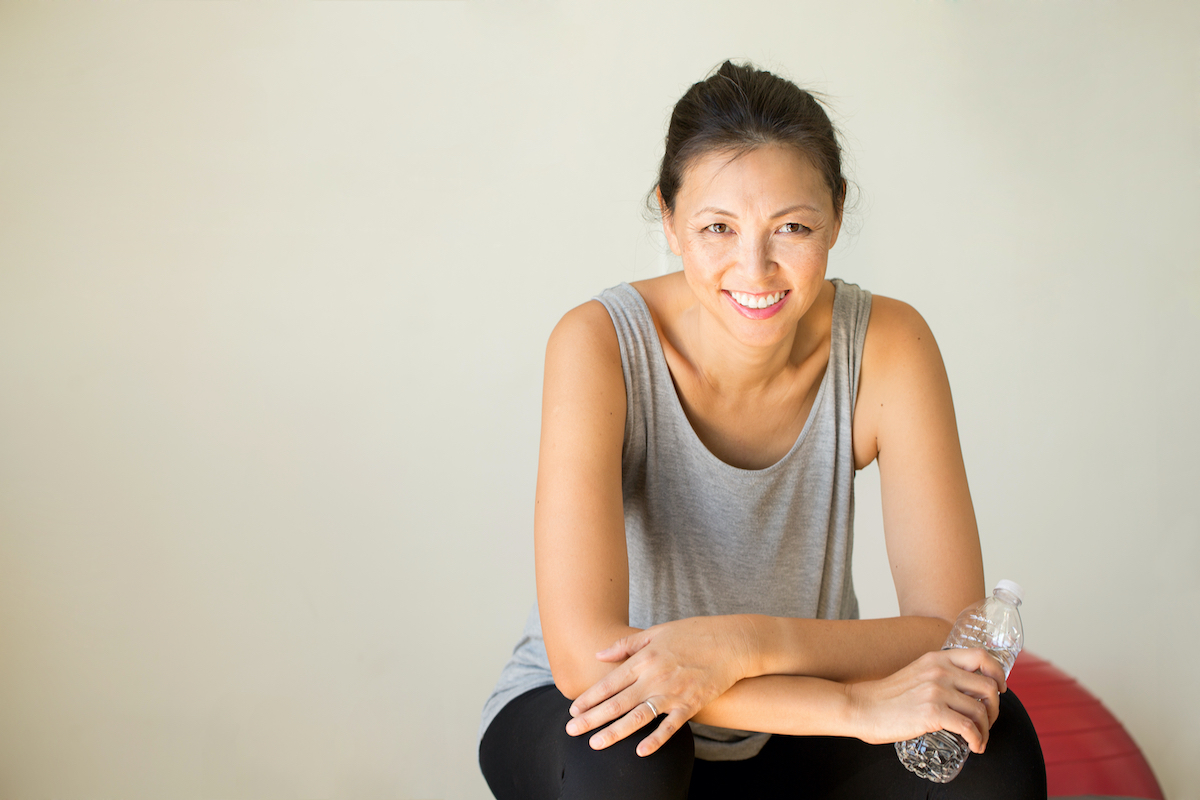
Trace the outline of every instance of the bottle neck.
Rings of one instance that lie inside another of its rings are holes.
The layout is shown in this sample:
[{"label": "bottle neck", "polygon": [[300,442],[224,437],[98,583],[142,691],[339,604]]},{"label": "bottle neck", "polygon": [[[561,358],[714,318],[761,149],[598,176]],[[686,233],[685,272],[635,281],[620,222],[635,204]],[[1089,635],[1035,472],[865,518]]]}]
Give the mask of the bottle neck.
[{"label": "bottle neck", "polygon": [[994,596],[1004,602],[1014,606],[1021,606],[1021,600],[1013,593],[1005,589],[998,588],[994,590]]}]

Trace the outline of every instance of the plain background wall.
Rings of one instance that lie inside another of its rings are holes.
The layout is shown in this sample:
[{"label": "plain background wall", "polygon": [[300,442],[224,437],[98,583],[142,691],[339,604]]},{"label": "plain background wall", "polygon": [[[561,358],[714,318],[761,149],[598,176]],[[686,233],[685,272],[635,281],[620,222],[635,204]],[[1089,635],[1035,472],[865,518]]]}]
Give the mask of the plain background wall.
[{"label": "plain background wall", "polygon": [[[1200,514],[1196,408],[1200,406],[1200,6],[1193,2],[898,0],[891,2],[0,2],[0,798],[486,798],[474,754],[478,713],[533,601],[531,526],[543,344],[557,318],[604,287],[675,268],[643,211],[671,104],[725,57],[747,58],[830,95],[859,192],[829,273],[915,304],[938,334],[953,385],[990,581],[1009,576],[1025,584],[1028,647],[1076,675],[1128,725],[1173,800],[1200,798],[1200,642]],[[859,476],[856,575],[865,616],[893,614],[873,467]]]}]

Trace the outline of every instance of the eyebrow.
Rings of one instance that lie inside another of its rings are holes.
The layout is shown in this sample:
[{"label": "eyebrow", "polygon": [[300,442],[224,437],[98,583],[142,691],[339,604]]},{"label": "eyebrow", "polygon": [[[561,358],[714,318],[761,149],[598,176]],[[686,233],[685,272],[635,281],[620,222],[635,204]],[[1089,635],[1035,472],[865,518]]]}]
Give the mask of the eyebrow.
[{"label": "eyebrow", "polygon": [[[819,214],[822,210],[807,204],[797,204],[774,213],[771,217],[773,219],[798,211],[807,211]],[[735,218],[737,216],[731,212],[717,207],[709,206],[696,211],[696,215],[700,215],[710,213]]]}]

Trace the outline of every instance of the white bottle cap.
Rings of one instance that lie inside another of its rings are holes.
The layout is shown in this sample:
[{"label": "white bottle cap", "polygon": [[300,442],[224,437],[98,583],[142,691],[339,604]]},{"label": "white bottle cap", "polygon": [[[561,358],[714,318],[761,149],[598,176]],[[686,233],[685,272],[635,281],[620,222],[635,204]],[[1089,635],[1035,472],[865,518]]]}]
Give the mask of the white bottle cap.
[{"label": "white bottle cap", "polygon": [[1015,596],[1017,600],[1016,606],[1021,605],[1023,598],[1023,589],[1019,584],[1013,581],[1004,579],[997,582],[994,591],[1003,590]]}]

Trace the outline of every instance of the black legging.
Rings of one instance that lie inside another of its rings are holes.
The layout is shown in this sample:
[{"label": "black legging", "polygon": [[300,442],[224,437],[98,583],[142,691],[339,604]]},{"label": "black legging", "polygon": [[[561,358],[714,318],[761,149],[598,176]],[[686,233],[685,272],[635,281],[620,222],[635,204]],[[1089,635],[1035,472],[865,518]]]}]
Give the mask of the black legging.
[{"label": "black legging", "polygon": [[1047,793],[1045,767],[1037,737],[1025,710],[1011,690],[1002,695],[1000,716],[990,732],[986,753],[970,755],[959,777],[947,784],[935,784],[911,774],[899,763],[893,745],[870,745],[854,738],[773,735],[758,756],[742,761],[707,761],[694,758],[694,741],[686,725],[653,755],[642,759],[634,751],[642,736],[636,734],[597,752],[588,747],[589,734],[573,738],[565,733],[570,703],[553,685],[528,691],[505,706],[485,732],[479,754],[482,771],[497,800],[669,800],[752,797],[760,800],[820,798],[831,800],[916,800],[920,798],[957,798],[963,800],[1045,800]]}]

